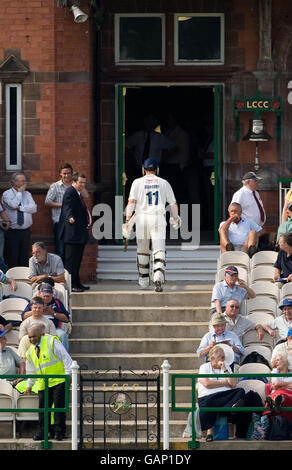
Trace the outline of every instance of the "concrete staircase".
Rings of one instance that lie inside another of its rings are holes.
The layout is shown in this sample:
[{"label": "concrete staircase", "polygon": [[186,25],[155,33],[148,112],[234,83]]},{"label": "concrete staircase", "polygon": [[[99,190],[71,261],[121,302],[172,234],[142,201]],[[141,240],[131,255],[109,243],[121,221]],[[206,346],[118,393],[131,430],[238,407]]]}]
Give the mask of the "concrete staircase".
[{"label": "concrete staircase", "polygon": [[[166,249],[167,253],[167,264],[166,277],[168,281],[199,281],[212,282],[214,281],[217,268],[217,259],[219,255],[219,247],[215,245],[201,245],[197,249],[193,249],[188,245],[181,245],[171,246],[167,245]],[[99,245],[97,264],[97,276],[98,280],[137,280],[136,254],[136,245],[132,245],[128,246],[127,252],[123,252],[123,245]]]},{"label": "concrete staircase", "polygon": [[[125,370],[132,370],[138,374],[147,370],[151,375],[153,366],[161,366],[166,358],[170,364],[172,373],[192,373],[199,368],[200,361],[195,356],[195,351],[202,336],[207,330],[210,305],[211,285],[197,285],[190,283],[168,283],[163,293],[158,294],[151,291],[139,291],[135,283],[130,282],[116,283],[116,287],[110,283],[105,283],[112,286],[112,290],[103,290],[103,281],[97,291],[81,294],[73,294],[73,328],[70,340],[70,352],[73,358],[81,365],[86,365],[89,371],[104,371],[121,368]],[[187,412],[170,413],[170,433],[172,441],[181,441],[182,433],[186,424]],[[190,395],[191,385],[185,381],[180,382],[177,393],[177,403],[183,406],[190,402]],[[96,418],[96,427],[103,424]],[[119,285],[123,286],[125,290],[119,290]]]}]

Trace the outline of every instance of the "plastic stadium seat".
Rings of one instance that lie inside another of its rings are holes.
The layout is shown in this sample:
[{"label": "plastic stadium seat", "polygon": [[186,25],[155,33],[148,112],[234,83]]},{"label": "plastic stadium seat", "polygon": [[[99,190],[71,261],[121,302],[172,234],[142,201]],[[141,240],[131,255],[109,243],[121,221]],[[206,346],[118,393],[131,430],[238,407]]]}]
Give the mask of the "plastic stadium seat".
[{"label": "plastic stadium seat", "polygon": [[281,300],[287,298],[291,297],[292,299],[292,282],[286,282],[288,283],[284,284],[280,290],[280,298]]},{"label": "plastic stadium seat", "polygon": [[246,363],[248,364],[244,364],[239,367],[238,372],[240,374],[257,374],[255,373],[264,374],[269,374],[271,373],[271,369],[265,364],[259,363]]},{"label": "plastic stadium seat", "polygon": [[256,330],[248,330],[242,337],[242,343],[244,347],[251,345],[252,345],[256,348],[257,345],[263,345],[268,347],[272,350],[274,347],[274,338],[267,333],[265,331],[262,340],[260,340],[257,336]]},{"label": "plastic stadium seat", "polygon": [[252,391],[256,392],[260,395],[262,402],[263,406],[264,405],[266,398],[265,388],[265,384],[263,381],[255,379],[248,379],[244,380],[241,380],[237,383],[236,388],[243,388],[246,393],[250,391]]},{"label": "plastic stadium seat", "polygon": [[271,323],[274,319],[275,318],[271,313],[263,312],[257,312],[259,311],[251,313],[246,317],[250,320],[257,324],[265,325]]},{"label": "plastic stadium seat", "polygon": [[230,265],[240,266],[244,267],[247,271],[249,271],[250,265],[250,259],[247,253],[240,251],[228,251],[230,252],[221,253],[217,261],[217,268],[218,270],[224,267],[226,267]]},{"label": "plastic stadium seat", "polygon": [[272,282],[273,280],[274,273],[275,269],[273,266],[266,265],[264,266],[258,266],[254,268],[250,271],[250,282],[253,283],[259,281],[268,281]]},{"label": "plastic stadium seat", "polygon": [[29,275],[29,267],[23,266],[16,266],[18,267],[14,267],[7,270],[6,275],[8,277],[15,279],[16,281],[29,282],[30,282],[28,277]]},{"label": "plastic stadium seat", "polygon": [[[16,390],[15,389],[16,394],[15,395],[15,400],[16,408],[25,409],[34,409],[32,408],[38,409],[39,407],[39,403],[38,396],[37,394],[33,394],[29,395],[21,394]],[[21,412],[21,411],[16,413],[16,420],[19,421],[37,421],[39,418],[38,412]]]},{"label": "plastic stadium seat", "polygon": [[270,363],[272,355],[272,352],[270,348],[266,346],[263,346],[259,344],[256,344],[256,346],[252,345],[246,347],[245,350],[243,358],[242,356],[241,362],[243,361],[246,356],[255,351],[259,354],[261,355]]},{"label": "plastic stadium seat", "polygon": [[251,269],[261,265],[271,265],[273,266],[277,258],[278,254],[276,251],[272,251],[266,250],[268,251],[262,251],[255,253],[251,259],[251,264],[250,262]]},{"label": "plastic stadium seat", "polygon": [[17,281],[17,289],[16,291],[12,291],[10,285],[8,284],[3,284],[3,295],[7,296],[12,295],[20,297],[24,297],[30,299],[32,298],[33,293],[32,286],[29,284],[21,281]]},{"label": "plastic stadium seat", "polygon": [[270,313],[274,315],[272,316],[277,316],[277,309],[278,305],[276,300],[273,298],[262,296],[258,296],[255,298],[246,300],[246,310],[247,314],[249,314],[257,311]]},{"label": "plastic stadium seat", "polygon": [[13,346],[18,347],[19,331],[15,329],[11,330],[7,333],[6,334],[7,345],[9,346]]},{"label": "plastic stadium seat", "polygon": [[257,296],[264,296],[272,298],[274,298],[278,304],[279,300],[279,290],[278,285],[269,281],[258,281],[254,283],[252,283],[248,286],[255,292]]},{"label": "plastic stadium seat", "polygon": [[9,313],[19,313],[21,314],[22,312],[26,307],[28,303],[27,300],[19,298],[9,298],[2,300],[0,303],[0,314]]},{"label": "plastic stadium seat", "polygon": [[[0,408],[4,408],[11,409],[15,408],[14,394],[14,390],[12,386],[8,381],[4,380],[0,380]],[[12,421],[13,423],[13,438],[16,438],[16,436],[15,413],[13,412],[8,411],[6,412],[0,413],[0,421]]]}]

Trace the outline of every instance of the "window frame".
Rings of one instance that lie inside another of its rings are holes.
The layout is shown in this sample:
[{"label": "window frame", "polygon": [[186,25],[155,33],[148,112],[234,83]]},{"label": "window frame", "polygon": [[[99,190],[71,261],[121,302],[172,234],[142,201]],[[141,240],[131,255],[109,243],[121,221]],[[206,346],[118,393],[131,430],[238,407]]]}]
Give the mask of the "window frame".
[{"label": "window frame", "polygon": [[[158,66],[165,65],[165,36],[166,32],[165,25],[165,14],[161,13],[116,13],[114,19],[114,40],[115,44],[114,49],[114,55],[115,65],[124,66],[122,65],[131,66]],[[161,25],[162,29],[161,34],[162,34],[161,41],[161,60],[135,60],[131,61],[127,60],[120,60],[120,18],[123,17],[129,18],[132,17],[144,17],[148,18],[157,17],[161,18]]]},{"label": "window frame", "polygon": [[[174,13],[174,63],[175,66],[211,66],[224,65],[225,61],[225,55],[224,57],[225,47],[225,17],[224,13]],[[178,26],[179,24],[178,17],[216,17],[220,18],[220,59],[212,60],[208,59],[208,60],[183,59],[179,59],[179,30]]]},{"label": "window frame", "polygon": [[[22,165],[22,85],[18,83],[5,83],[5,162],[6,170],[20,170]],[[10,133],[10,91],[12,88],[16,88],[16,153],[16,164],[11,164]]]}]

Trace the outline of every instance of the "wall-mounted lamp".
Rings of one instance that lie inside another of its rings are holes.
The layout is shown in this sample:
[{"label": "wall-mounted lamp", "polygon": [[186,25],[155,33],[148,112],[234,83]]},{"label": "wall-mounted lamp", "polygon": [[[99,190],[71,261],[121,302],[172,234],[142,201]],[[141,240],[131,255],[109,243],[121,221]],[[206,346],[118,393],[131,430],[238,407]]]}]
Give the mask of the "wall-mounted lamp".
[{"label": "wall-mounted lamp", "polygon": [[273,139],[272,138],[267,132],[266,133],[264,120],[260,119],[250,119],[249,122],[249,128],[248,133],[244,136],[242,140],[245,140],[252,141],[256,142],[255,165],[255,170],[259,170],[259,151],[258,153],[259,142],[265,142]]},{"label": "wall-mounted lamp", "polygon": [[249,120],[249,129],[247,134],[241,139],[244,141],[252,141],[256,142],[255,166],[255,170],[259,170],[259,164],[258,143],[271,140],[273,138],[266,132],[264,120],[261,117],[261,113],[271,111],[276,112],[277,124],[276,137],[278,142],[280,140],[281,132],[281,98],[276,97],[270,98],[264,98],[260,96],[258,91],[255,96],[250,98],[234,98],[234,110],[236,122],[236,142],[240,140],[239,112],[254,112],[254,118]]},{"label": "wall-mounted lamp", "polygon": [[60,7],[67,7],[72,13],[74,18],[74,22],[78,23],[82,23],[87,21],[88,17],[88,15],[82,11],[79,7],[80,7],[80,0],[57,0],[57,5]]}]

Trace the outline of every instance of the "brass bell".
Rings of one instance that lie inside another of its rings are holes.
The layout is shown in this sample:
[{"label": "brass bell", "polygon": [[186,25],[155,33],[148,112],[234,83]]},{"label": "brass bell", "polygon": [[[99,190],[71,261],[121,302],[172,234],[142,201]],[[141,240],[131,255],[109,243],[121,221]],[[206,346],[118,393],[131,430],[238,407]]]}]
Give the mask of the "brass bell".
[{"label": "brass bell", "polygon": [[265,127],[264,121],[261,119],[250,119],[249,122],[249,128],[248,133],[244,136],[242,140],[257,141],[268,141],[272,139],[272,137],[266,132]]}]

